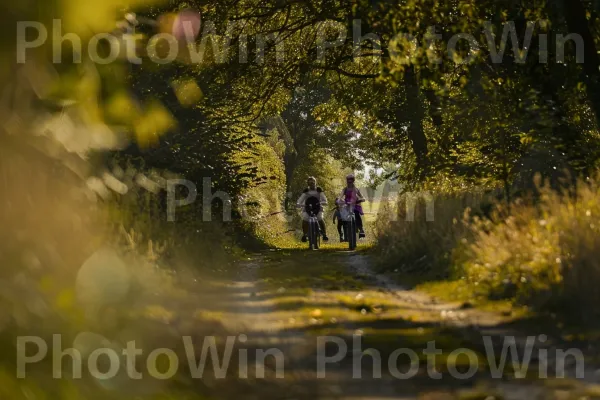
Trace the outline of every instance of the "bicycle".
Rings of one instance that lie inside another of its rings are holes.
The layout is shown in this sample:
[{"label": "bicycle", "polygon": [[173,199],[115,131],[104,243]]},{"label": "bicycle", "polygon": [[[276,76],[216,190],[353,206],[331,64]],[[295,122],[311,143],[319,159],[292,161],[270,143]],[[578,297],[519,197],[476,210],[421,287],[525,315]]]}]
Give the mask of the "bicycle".
[{"label": "bicycle", "polygon": [[309,249],[314,250],[318,250],[320,247],[321,236],[321,232],[319,223],[317,215],[319,214],[321,206],[318,202],[310,202],[308,201],[315,198],[309,198],[305,205],[305,209],[309,217],[308,220],[308,237]]},{"label": "bicycle", "polygon": [[348,243],[350,252],[351,251],[355,250],[357,246],[357,229],[356,220],[353,203],[347,203],[341,208],[342,214],[342,218],[344,221],[344,238]]}]

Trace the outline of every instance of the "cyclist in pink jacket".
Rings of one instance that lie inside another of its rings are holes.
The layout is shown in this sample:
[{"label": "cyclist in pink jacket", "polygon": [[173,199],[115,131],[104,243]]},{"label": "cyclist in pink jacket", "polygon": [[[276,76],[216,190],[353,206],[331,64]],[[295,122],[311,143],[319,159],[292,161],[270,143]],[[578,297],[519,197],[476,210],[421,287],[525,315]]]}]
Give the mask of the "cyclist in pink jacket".
[{"label": "cyclist in pink jacket", "polygon": [[346,204],[350,203],[355,205],[354,208],[356,223],[357,227],[359,230],[359,238],[365,238],[365,233],[363,227],[362,215],[364,215],[362,207],[360,204],[366,201],[362,195],[360,191],[355,185],[355,177],[352,173],[346,177],[347,186],[343,189],[339,199],[340,204]]}]

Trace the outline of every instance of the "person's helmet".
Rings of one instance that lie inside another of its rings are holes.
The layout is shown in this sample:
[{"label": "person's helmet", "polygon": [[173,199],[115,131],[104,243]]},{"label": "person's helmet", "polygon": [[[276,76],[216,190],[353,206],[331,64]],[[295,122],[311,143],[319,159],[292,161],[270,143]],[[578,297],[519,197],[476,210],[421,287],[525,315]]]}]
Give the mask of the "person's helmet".
[{"label": "person's helmet", "polygon": [[346,180],[355,180],[355,176],[354,174],[350,174],[346,176]]}]

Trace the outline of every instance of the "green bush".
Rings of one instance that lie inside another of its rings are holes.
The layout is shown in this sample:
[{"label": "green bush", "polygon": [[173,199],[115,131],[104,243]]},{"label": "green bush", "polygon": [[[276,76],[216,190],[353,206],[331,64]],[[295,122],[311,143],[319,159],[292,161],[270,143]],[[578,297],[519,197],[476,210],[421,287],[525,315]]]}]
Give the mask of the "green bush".
[{"label": "green bush", "polygon": [[600,299],[600,293],[597,289],[600,279],[599,251],[600,247],[600,186],[595,182],[581,182],[574,196],[565,195],[547,188],[541,189],[541,198],[535,202],[519,202],[511,206],[510,213],[498,211],[489,219],[478,219],[469,226],[469,234],[454,252],[454,263],[461,270],[466,281],[484,295],[494,298],[515,298],[521,302],[539,307],[570,306],[582,311],[589,311]]},{"label": "green bush", "polygon": [[[433,221],[427,221],[426,205],[423,200],[416,202],[413,222],[410,211],[410,194],[402,195],[397,204],[385,206],[377,221],[378,250],[382,269],[414,276],[416,281],[448,279],[458,281],[475,299],[508,300],[540,310],[550,310],[581,318],[593,314],[594,306],[600,302],[600,223],[600,186],[596,179],[579,183],[572,193],[561,193],[548,187],[539,187],[535,198],[522,198],[515,201],[508,208],[504,202],[489,202],[484,195],[440,195],[434,198]],[[395,221],[390,219],[389,215],[396,215]]]},{"label": "green bush", "polygon": [[463,215],[472,209],[480,210],[482,194],[456,194],[424,195],[416,196],[407,192],[400,196],[396,204],[392,204],[386,201],[382,202],[375,226],[380,263],[383,270],[389,270],[442,279],[451,276],[451,253],[465,234],[466,228]]}]

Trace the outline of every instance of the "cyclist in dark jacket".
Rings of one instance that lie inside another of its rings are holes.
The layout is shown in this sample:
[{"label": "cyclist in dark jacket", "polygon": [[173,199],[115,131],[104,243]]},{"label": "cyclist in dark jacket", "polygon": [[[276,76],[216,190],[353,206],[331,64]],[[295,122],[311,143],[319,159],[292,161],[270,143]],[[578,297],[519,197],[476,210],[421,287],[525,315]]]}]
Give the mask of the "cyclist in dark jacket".
[{"label": "cyclist in dark jacket", "polygon": [[[309,215],[305,209],[306,202],[310,197],[317,199],[316,201],[322,206],[324,206],[328,204],[325,194],[321,188],[317,186],[315,177],[309,177],[307,181],[308,187],[303,192],[297,202],[297,207],[302,209],[302,226],[303,232],[302,241],[306,243],[308,232],[308,223]],[[322,207],[316,216],[318,220],[324,242],[329,240],[326,234],[326,227],[323,218],[323,210]]]}]

